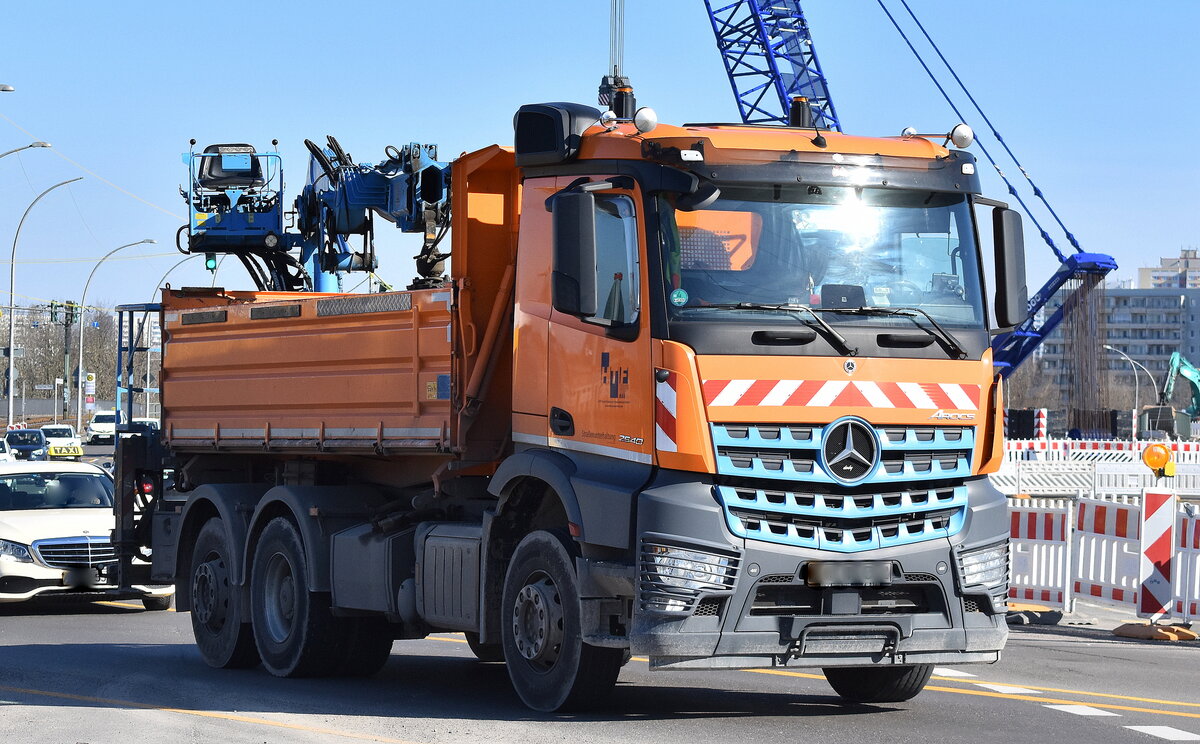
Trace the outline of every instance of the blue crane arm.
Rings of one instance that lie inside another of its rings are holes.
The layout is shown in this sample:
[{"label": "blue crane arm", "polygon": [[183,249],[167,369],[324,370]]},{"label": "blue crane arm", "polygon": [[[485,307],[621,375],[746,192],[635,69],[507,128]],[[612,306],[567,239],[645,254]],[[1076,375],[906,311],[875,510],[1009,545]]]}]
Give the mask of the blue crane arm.
[{"label": "blue crane arm", "polygon": [[[1071,304],[1069,300],[1047,315],[1042,312],[1069,280],[1092,278],[1097,282],[1117,267],[1115,259],[1105,254],[1080,252],[1066,255],[1061,265],[1041,289],[1030,298],[1028,304],[1029,318],[1010,332],[996,336],[992,341],[993,363],[999,373],[1006,378],[1014,372],[1057,327],[1064,320],[1065,308]],[[1088,291],[1089,286],[1085,281],[1074,292]]]},{"label": "blue crane arm", "polygon": [[791,101],[796,96],[807,98],[813,115],[813,123],[819,128],[842,131],[818,60],[806,19],[797,0],[705,0],[717,44],[744,123],[787,123]]}]

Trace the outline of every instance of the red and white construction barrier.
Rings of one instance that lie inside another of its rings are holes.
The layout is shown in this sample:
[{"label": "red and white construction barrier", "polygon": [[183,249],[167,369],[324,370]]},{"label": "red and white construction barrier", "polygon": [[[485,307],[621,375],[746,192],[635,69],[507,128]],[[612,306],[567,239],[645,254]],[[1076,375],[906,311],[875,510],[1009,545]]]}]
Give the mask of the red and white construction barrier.
[{"label": "red and white construction barrier", "polygon": [[1035,410],[1034,433],[1035,438],[1045,440],[1048,436],[1048,409],[1044,408],[1040,408]]},{"label": "red and white construction barrier", "polygon": [[28,428],[27,424],[24,422],[20,422],[19,423],[7,424],[7,431],[22,430]]},{"label": "red and white construction barrier", "polygon": [[1173,597],[1173,562],[1175,551],[1176,496],[1172,491],[1147,489],[1143,495],[1141,513],[1141,542],[1140,581],[1138,611],[1140,617],[1156,620],[1171,614]]},{"label": "red and white construction barrier", "polygon": [[1076,499],[1017,499],[1009,502],[1011,544],[1010,597],[1071,611],[1074,598],[1133,609],[1141,616],[1157,620],[1168,616],[1188,620],[1200,618],[1200,511],[1193,505],[1180,506],[1173,490],[1153,488],[1138,496],[1083,497]]}]

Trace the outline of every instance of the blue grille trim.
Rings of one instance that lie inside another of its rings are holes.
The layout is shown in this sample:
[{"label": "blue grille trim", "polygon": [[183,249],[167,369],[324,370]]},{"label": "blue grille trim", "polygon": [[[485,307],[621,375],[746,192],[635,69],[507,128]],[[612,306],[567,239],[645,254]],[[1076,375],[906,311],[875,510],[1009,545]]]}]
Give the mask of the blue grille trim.
[{"label": "blue grille trim", "polygon": [[[765,490],[719,486],[715,489],[724,509],[727,525],[732,533],[740,537],[785,545],[844,553],[851,553],[907,545],[955,535],[963,528],[967,504],[967,488],[963,486],[926,492],[919,491],[839,497],[831,494],[804,494],[785,492],[782,504],[769,501]],[[837,527],[822,526],[821,521],[832,517],[844,519]],[[854,499],[873,499],[870,507],[856,505]],[[810,499],[813,505],[804,507],[801,502]],[[909,515],[909,520],[900,520],[901,515]],[[742,498],[753,493],[753,499]],[[922,504],[921,493],[927,494]],[[841,507],[834,506],[841,498]],[[862,519],[860,526],[853,522]]]},{"label": "blue grille trim", "polygon": [[[797,480],[838,485],[843,483],[828,474],[820,464],[820,449],[825,431],[825,426],[712,424],[711,429],[717,456],[717,473],[726,475],[777,480]],[[883,460],[861,484],[899,484],[912,481],[965,478],[971,475],[971,463],[975,442],[974,427],[933,427],[875,426]],[[953,468],[943,467],[938,457],[957,453]],[[786,452],[792,456],[781,461],[770,457],[772,449]],[[748,465],[738,466],[731,455],[741,460],[749,459]],[[903,462],[887,455],[910,454]],[[924,454],[932,456],[927,468],[922,461]],[[891,439],[897,432],[903,432],[903,439]],[[949,438],[954,431],[960,435],[958,439]],[[768,455],[765,462],[758,454]],[[924,440],[929,431],[933,437]]]}]

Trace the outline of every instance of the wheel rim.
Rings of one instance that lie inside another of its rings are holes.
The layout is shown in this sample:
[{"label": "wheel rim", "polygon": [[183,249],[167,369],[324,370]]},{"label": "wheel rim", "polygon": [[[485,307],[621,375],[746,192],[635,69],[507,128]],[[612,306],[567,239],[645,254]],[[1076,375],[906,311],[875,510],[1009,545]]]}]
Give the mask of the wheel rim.
[{"label": "wheel rim", "polygon": [[536,670],[546,672],[553,667],[560,654],[564,637],[562,605],[558,590],[552,579],[544,574],[537,574],[530,577],[517,595],[513,608],[512,620],[514,642],[519,653]]},{"label": "wheel rim", "polygon": [[266,632],[272,641],[279,643],[286,641],[292,632],[297,611],[297,600],[296,583],[292,566],[287,557],[279,553],[274,553],[269,559],[264,573],[263,592],[263,618]]},{"label": "wheel rim", "polygon": [[224,560],[221,555],[211,554],[197,567],[193,575],[192,586],[193,613],[201,624],[212,631],[219,631],[224,624],[228,602],[228,577]]}]

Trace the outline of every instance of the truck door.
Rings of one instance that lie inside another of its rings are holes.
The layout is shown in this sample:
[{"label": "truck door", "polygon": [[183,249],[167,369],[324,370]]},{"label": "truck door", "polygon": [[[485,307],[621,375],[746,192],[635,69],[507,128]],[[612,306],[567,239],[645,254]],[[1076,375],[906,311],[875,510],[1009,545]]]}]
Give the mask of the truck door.
[{"label": "truck door", "polygon": [[641,202],[632,190],[614,190],[595,193],[597,315],[584,319],[552,310],[549,324],[547,414],[548,436],[552,446],[646,464],[651,463],[653,400],[648,314],[642,306],[646,295],[645,243]]}]

